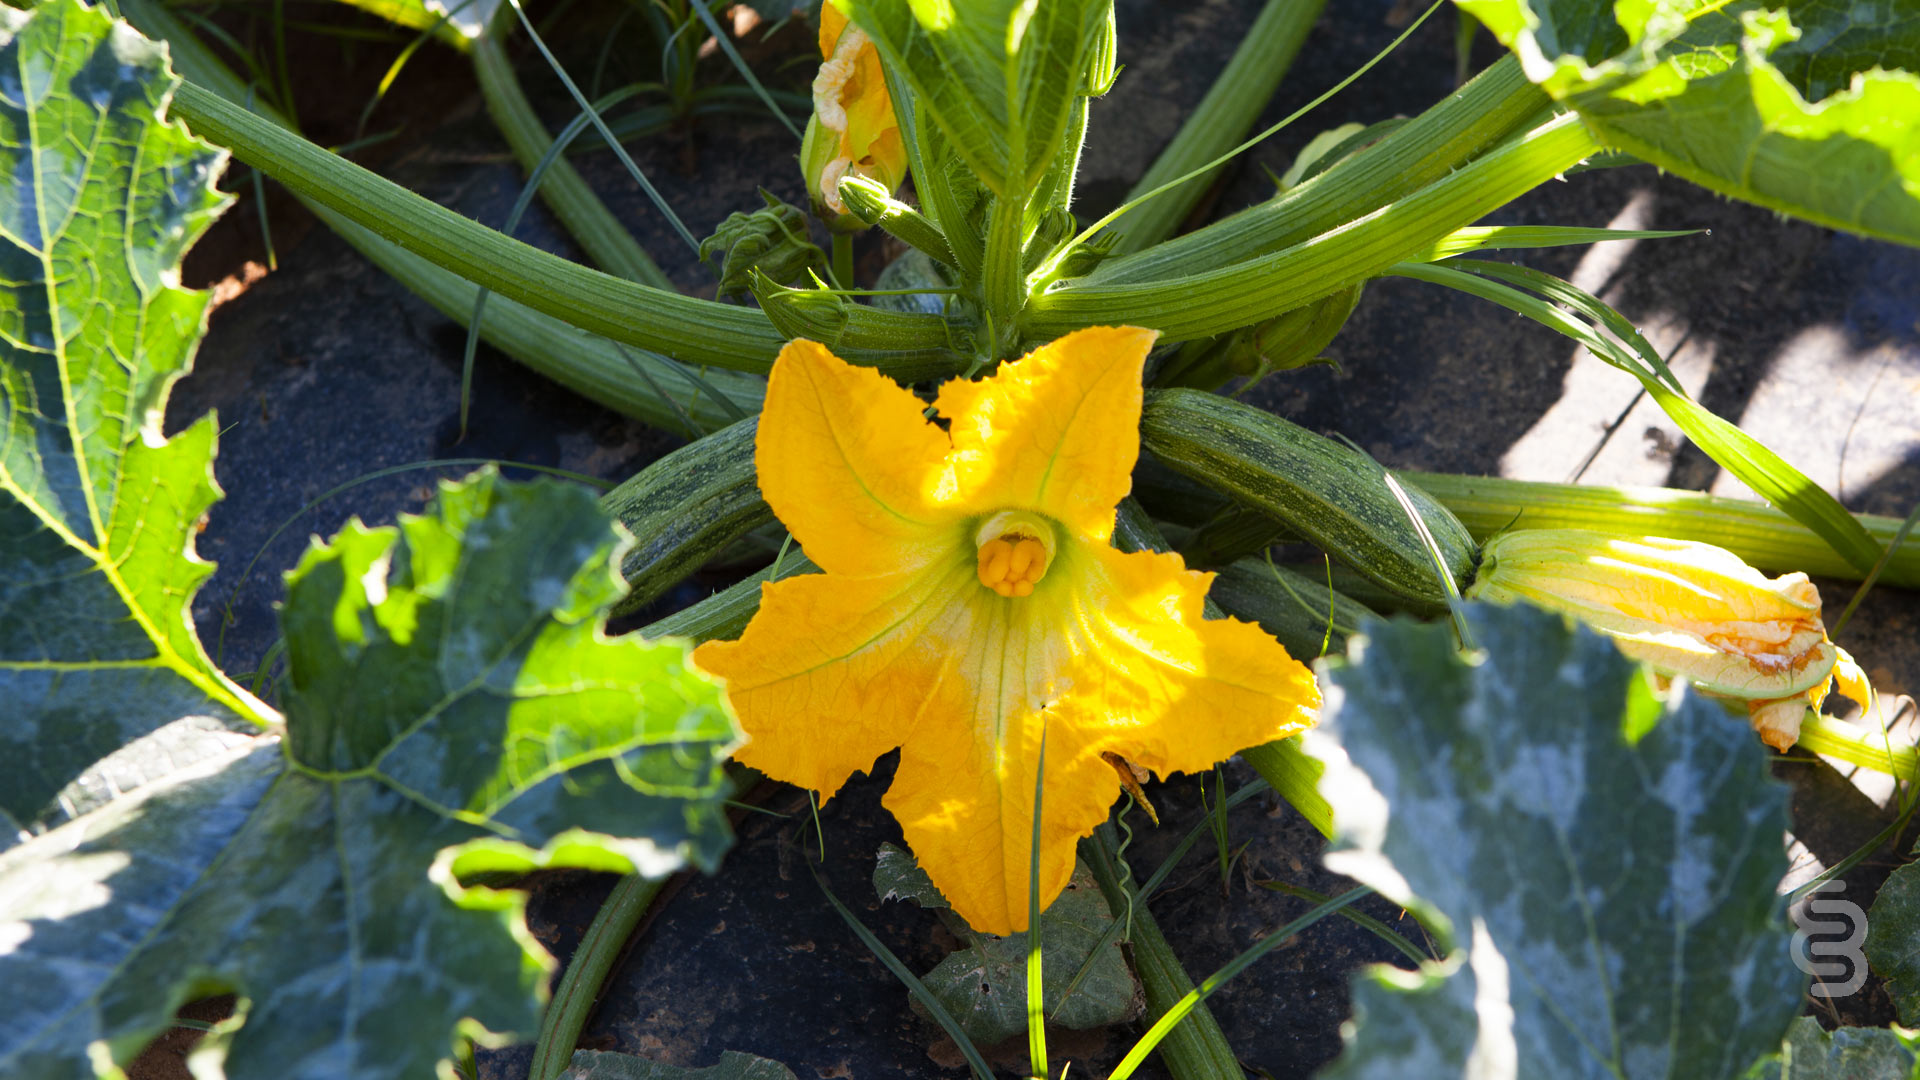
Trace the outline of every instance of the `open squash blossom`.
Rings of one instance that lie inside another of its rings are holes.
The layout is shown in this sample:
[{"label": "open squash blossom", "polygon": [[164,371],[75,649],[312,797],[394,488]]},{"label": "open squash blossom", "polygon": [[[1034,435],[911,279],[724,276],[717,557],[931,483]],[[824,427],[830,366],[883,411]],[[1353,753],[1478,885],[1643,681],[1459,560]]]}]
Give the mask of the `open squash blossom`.
[{"label": "open squash blossom", "polygon": [[1135,328],[1090,328],[1062,338],[980,380],[947,382],[934,403],[948,429],[928,420],[923,402],[875,370],[846,364],[814,341],[790,342],[773,367],[755,446],[759,483],[772,508],[824,573],[763,585],[762,606],[738,642],[708,642],[694,654],[697,665],[723,678],[749,743],[735,756],[755,769],[830,797],[849,776],[898,746],[901,760],[885,800],[922,866],[959,915],[977,930],[1001,935],[1026,928],[1035,795],[1044,738],[1045,787],[1038,862],[1042,905],[1060,894],[1074,870],[1074,842],[1102,821],[1121,788],[1107,751],[1159,773],[1200,770],[1244,748],[1293,734],[1313,724],[1321,700],[1311,673],[1257,626],[1232,619],[1202,621],[1203,600],[1214,575],[1187,570],[1177,554],[1120,553],[1109,540],[1138,455],[1143,363],[1157,332]]},{"label": "open squash blossom", "polygon": [[1572,615],[1616,640],[1622,652],[1666,675],[1686,678],[1710,695],[1745,702],[1755,729],[1768,744],[1782,751],[1795,744],[1806,708],[1819,708],[1836,676],[1844,696],[1868,706],[1865,674],[1826,636],[1817,587],[1801,572],[1770,579],[1729,551],[1709,544],[1655,537],[1630,538],[1583,530],[1520,530],[1501,535],[1484,545],[1482,566],[1468,596],[1505,604],[1522,600]]},{"label": "open squash blossom", "polygon": [[819,40],[823,62],[812,86],[814,110],[803,139],[801,158],[804,178],[816,213],[840,231],[864,229],[865,223],[849,214],[838,192],[839,181],[850,174],[873,179],[891,191],[898,187],[908,170],[905,149],[890,100],[878,51],[870,39],[831,3],[822,4]]}]

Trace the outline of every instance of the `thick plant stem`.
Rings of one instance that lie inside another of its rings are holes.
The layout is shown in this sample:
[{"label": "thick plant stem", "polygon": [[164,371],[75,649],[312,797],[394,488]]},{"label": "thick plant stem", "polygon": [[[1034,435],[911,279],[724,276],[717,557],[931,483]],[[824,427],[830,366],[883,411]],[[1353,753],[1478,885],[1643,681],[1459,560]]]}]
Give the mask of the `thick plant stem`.
[{"label": "thick plant stem", "polygon": [[[592,261],[608,273],[663,290],[673,290],[673,284],[565,157],[548,166],[539,194]],[[474,39],[471,50],[474,70],[489,112],[523,169],[531,172],[548,152],[554,141],[524,92],[505,49],[492,31]],[[502,19],[497,25],[511,25]]]},{"label": "thick plant stem", "polygon": [[1375,145],[1276,198],[1144,251],[1103,262],[1087,279],[1087,284],[1118,284],[1171,279],[1208,271],[1297,244],[1361,217],[1442,178],[1510,134],[1532,125],[1550,105],[1547,95],[1526,78],[1517,60],[1509,56]]},{"label": "thick plant stem", "polygon": [[1576,115],[1557,116],[1427,186],[1362,217],[1279,251],[1174,281],[1145,282],[1115,285],[1086,283],[1039,294],[1028,302],[1022,328],[1025,335],[1043,341],[1087,325],[1129,323],[1163,331],[1163,343],[1219,334],[1269,318],[1347,288],[1429,248],[1435,242],[1570,168],[1600,148]]},{"label": "thick plant stem", "polygon": [[1920,779],[1920,753],[1913,747],[1892,742],[1884,733],[1858,727],[1850,723],[1810,711],[1803,719],[1797,743],[1799,749],[1827,755],[1907,781]]},{"label": "thick plant stem", "polygon": [[1025,236],[1024,223],[1026,206],[1019,198],[996,197],[991,207],[982,271],[984,295],[987,313],[1000,340],[989,343],[997,357],[1001,355],[1003,343],[1010,343],[1009,333],[1013,328],[1025,301],[1024,261]]},{"label": "thick plant stem", "polygon": [[[1163,1016],[1195,988],[1144,902],[1138,900],[1123,867],[1113,825],[1103,823],[1080,848],[1115,917],[1131,916],[1131,953],[1146,1001],[1149,1022]],[[1157,1049],[1176,1080],[1241,1080],[1245,1075],[1215,1018],[1202,1002],[1164,1037]]]},{"label": "thick plant stem", "polygon": [[854,277],[854,259],[851,234],[835,233],[831,241],[831,272],[836,284],[840,289],[849,290],[856,288]]},{"label": "thick plant stem", "polygon": [[680,360],[765,373],[783,340],[762,313],[650,288],[604,274],[514,240],[331,153],[191,81],[177,88],[172,110],[198,134],[274,177],[289,189],[334,210],[392,242],[475,283],[570,324]]},{"label": "thick plant stem", "polygon": [[[483,338],[522,364],[608,407],[658,427],[679,430],[687,417],[704,428],[722,427],[735,417],[716,400],[716,391],[748,412],[757,411],[764,392],[763,378],[719,369],[707,373],[705,380],[715,392],[687,382],[679,373],[663,371],[649,381],[634,369],[647,361],[624,353],[616,344],[496,295],[488,305],[480,326]],[[401,248],[312,199],[301,197],[303,204],[359,252],[447,316],[465,325],[470,318],[478,288],[467,280]],[[232,101],[245,101],[248,88],[165,9],[149,0],[122,0],[121,9],[148,36],[167,40],[175,70]],[[269,120],[285,122],[263,110]]]},{"label": "thick plant stem", "polygon": [[[1795,571],[1856,581],[1862,576],[1823,539],[1778,510],[1760,503],[1665,488],[1584,486],[1458,475],[1395,471],[1404,482],[1421,487],[1452,511],[1478,541],[1510,528],[1587,529],[1631,535],[1653,535],[1706,542],[1725,548],[1757,568],[1775,573]],[[1920,589],[1920,542],[1911,539],[1891,555],[1879,580],[1883,584]],[[1889,545],[1901,528],[1901,519],[1856,513],[1855,517],[1879,545]]]},{"label": "thick plant stem", "polygon": [[633,874],[621,878],[595,917],[564,972],[545,1013],[529,1072],[530,1080],[551,1080],[566,1069],[594,1003],[626,942],[665,885],[666,879],[649,880]]},{"label": "thick plant stem", "polygon": [[[1129,201],[1216,158],[1243,140],[1275,91],[1325,5],[1325,0],[1268,0],[1234,54],[1205,97],[1123,201]],[[1221,166],[1149,201],[1115,222],[1111,229],[1120,235],[1115,254],[1139,252],[1169,237],[1193,209],[1225,166]]]}]

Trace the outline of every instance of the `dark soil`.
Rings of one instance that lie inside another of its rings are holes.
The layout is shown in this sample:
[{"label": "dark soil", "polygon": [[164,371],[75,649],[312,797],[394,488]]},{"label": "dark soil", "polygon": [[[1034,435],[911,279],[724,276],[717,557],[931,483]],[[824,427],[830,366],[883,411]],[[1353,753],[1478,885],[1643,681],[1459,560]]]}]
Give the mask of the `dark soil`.
[{"label": "dark soil", "polygon": [[[390,475],[329,494],[380,469],[443,458],[495,458],[623,479],[680,442],[550,385],[483,346],[466,438],[457,421],[463,331],[367,263],[269,183],[266,208],[279,260],[269,273],[250,182],[235,182],[242,199],[188,261],[187,283],[224,290],[195,373],[173,395],[172,427],[217,407],[224,426],[217,476],[229,497],[214,510],[199,549],[221,567],[195,607],[202,634],[231,672],[254,668],[272,643],[280,577],[315,534],[330,535],[353,515],[376,523],[422,505],[436,476],[460,475],[468,465]],[[702,1066],[729,1048],[766,1055],[810,1078],[954,1076],[958,1058],[829,907],[804,863],[819,855],[805,795],[780,787],[739,828],[739,843],[718,876],[689,879],[630,946],[582,1043]],[[1683,319],[1695,345],[1713,349],[1699,397],[1734,419],[1768,396],[1832,398],[1837,374],[1860,372],[1861,403],[1913,400],[1920,374],[1920,254],[1793,223],[1638,168],[1574,175],[1497,213],[1496,223],[1604,225],[1637,198],[1651,201],[1645,228],[1711,228],[1711,236],[1639,244],[1609,276],[1610,298],[1633,319]],[[1574,352],[1563,338],[1459,295],[1404,281],[1376,282],[1329,354],[1341,364],[1272,378],[1252,399],[1317,430],[1342,432],[1392,466],[1494,474],[1521,437],[1563,399]],[[1259,6],[1252,0],[1173,4],[1120,0],[1123,76],[1097,109],[1081,178],[1082,209],[1114,205],[1202,95]],[[1320,838],[1288,807],[1254,799],[1232,815],[1232,843],[1248,845],[1223,877],[1209,839],[1181,865],[1151,910],[1197,978],[1306,909],[1306,903],[1259,886],[1270,880],[1336,893],[1346,884],[1319,868]],[[414,59],[369,127],[401,134],[358,155],[393,178],[489,225],[500,226],[523,181],[480,105],[463,58],[431,45]],[[1305,932],[1213,998],[1212,1008],[1249,1069],[1282,1080],[1307,1077],[1338,1053],[1351,973],[1399,955],[1368,932],[1336,918]],[[756,200],[756,185],[802,202],[791,137],[769,118],[687,125],[630,149],[697,235]],[[1387,64],[1228,171],[1209,204],[1231,210],[1258,199],[1313,134],[1343,122],[1414,113],[1453,89],[1452,13],[1444,9]],[[869,883],[874,849],[900,835],[878,803],[892,765],[884,760],[873,779],[858,779],[819,812],[825,882],[909,965],[924,971],[944,954],[936,921],[910,904],[878,902]],[[318,142],[343,143],[395,50],[293,34],[301,118]],[[1362,63],[1405,23],[1389,0],[1331,4],[1264,120],[1286,115]],[[1781,764],[1779,774],[1795,785],[1796,834],[1807,865],[1837,862],[1880,828],[1885,812],[1823,764]],[[1911,594],[1882,589],[1866,601],[1844,639],[1889,696],[1920,688],[1920,631]],[[1841,490],[1852,508],[1902,515],[1920,495],[1920,443],[1908,423],[1875,424],[1838,450],[1870,448],[1888,465]],[[711,280],[607,153],[576,161],[669,273],[687,290],[711,296]],[[1593,439],[1657,481],[1706,489],[1721,481],[1713,464],[1637,412]],[[564,961],[612,880],[567,872],[532,881],[534,934]],[[1135,819],[1134,874],[1144,878],[1201,813],[1198,780],[1186,777],[1149,789],[1167,824],[1156,830]],[[611,3],[581,2],[553,37],[575,72],[592,70]],[[1792,460],[1826,461],[1841,423],[1755,429]],[[808,35],[793,30],[760,50],[776,85],[804,86]],[[1074,1067],[1102,1074],[1136,1037],[1126,1029],[1076,1043]],[[521,56],[525,80],[557,129],[574,111],[534,56]],[[1893,847],[1849,874],[1849,898],[1862,903],[1895,863]],[[538,203],[517,236],[578,257]],[[1873,987],[1839,1006],[1848,1021],[1890,1020],[1884,994]],[[524,1077],[528,1049],[483,1053],[484,1076]],[[1583,258],[1580,250],[1523,253],[1530,265],[1569,275]],[[722,583],[707,575],[683,585],[656,607],[670,611]],[[1822,328],[1829,351],[1795,367],[1781,358]],[[644,59],[621,55],[607,85],[646,76]],[[1397,910],[1377,900],[1363,909],[1421,940]],[[335,5],[313,6],[312,17],[375,26]],[[885,256],[872,235],[860,247],[868,279]],[[1473,54],[1478,67],[1498,55],[1484,36]],[[718,59],[704,62],[703,78],[724,77]],[[172,1036],[148,1063],[179,1052]]]}]

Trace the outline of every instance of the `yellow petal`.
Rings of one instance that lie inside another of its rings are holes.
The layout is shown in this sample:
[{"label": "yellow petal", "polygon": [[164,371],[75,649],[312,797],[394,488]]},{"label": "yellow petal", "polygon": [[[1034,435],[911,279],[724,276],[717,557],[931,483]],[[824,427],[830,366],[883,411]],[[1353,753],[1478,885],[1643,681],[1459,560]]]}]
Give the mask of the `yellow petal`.
[{"label": "yellow petal", "polygon": [[1485,545],[1483,569],[1468,595],[1501,603],[1524,600],[1572,615],[1616,639],[1623,653],[1668,673],[1680,675],[1717,694],[1752,699],[1784,699],[1825,683],[1835,655],[1821,624],[1819,592],[1802,573],[1770,579],[1725,549],[1706,544],[1655,537],[1624,538],[1583,530],[1521,530],[1499,536]]},{"label": "yellow petal", "polygon": [[920,567],[951,546],[953,527],[962,514],[935,501],[932,492],[946,472],[947,436],[923,417],[924,406],[910,393],[877,371],[841,362],[819,343],[797,339],[784,348],[773,366],[756,439],[756,465],[762,494],[811,559],[830,573],[869,576]]},{"label": "yellow petal", "polygon": [[818,41],[823,59],[831,58],[841,34],[849,24],[849,18],[830,1],[821,5]]},{"label": "yellow petal", "polygon": [[1071,875],[1076,841],[1103,820],[1122,787],[1103,753],[1114,752],[1162,773],[1203,769],[1243,748],[1294,734],[1315,722],[1320,697],[1311,673],[1257,626],[1232,620],[1203,621],[1201,605],[1212,575],[1187,571],[1176,555],[1123,554],[1101,544],[1069,548],[1032,597],[1006,601],[982,589],[969,598],[968,656],[958,670],[977,674],[975,681],[944,684],[941,701],[922,715],[902,749],[901,765],[886,799],[922,866],[964,919],[977,930],[1002,934],[1026,929],[1033,798],[1043,729],[1047,750],[1039,881],[1042,905],[1052,901]]},{"label": "yellow petal", "polygon": [[1137,456],[1143,362],[1158,332],[1135,327],[1097,327],[1074,332],[1000,368],[993,376],[971,382],[955,380],[942,386],[935,408],[950,421],[955,475],[960,500],[978,509],[1026,509],[1046,514],[1080,535],[1103,541],[1111,536],[1115,507],[1128,492]]},{"label": "yellow petal", "polygon": [[947,644],[967,609],[956,601],[959,588],[979,592],[971,566],[958,562],[947,567],[863,578],[812,574],[762,586],[762,606],[738,642],[709,641],[696,649],[693,659],[704,671],[728,680],[727,693],[749,742],[733,756],[773,777],[832,796],[853,772],[864,770],[907,737],[930,704],[941,699],[943,686],[961,681],[954,669],[961,655]]}]

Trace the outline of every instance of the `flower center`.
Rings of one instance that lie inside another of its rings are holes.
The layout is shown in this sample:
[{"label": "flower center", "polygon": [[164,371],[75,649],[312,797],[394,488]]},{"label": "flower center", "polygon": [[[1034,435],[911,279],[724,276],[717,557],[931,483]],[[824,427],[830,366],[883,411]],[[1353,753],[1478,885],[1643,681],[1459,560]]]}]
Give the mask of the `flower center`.
[{"label": "flower center", "polygon": [[987,519],[975,534],[978,551],[977,573],[981,583],[1001,596],[1011,598],[1029,596],[1044,576],[1054,557],[1055,541],[1052,525],[1037,515],[1020,511],[1004,511]]}]

